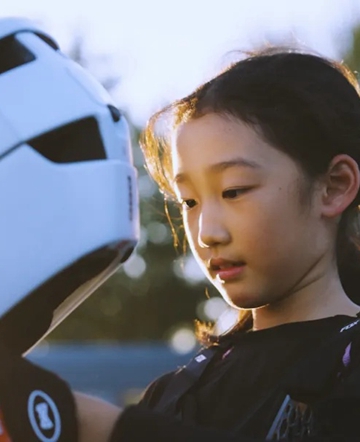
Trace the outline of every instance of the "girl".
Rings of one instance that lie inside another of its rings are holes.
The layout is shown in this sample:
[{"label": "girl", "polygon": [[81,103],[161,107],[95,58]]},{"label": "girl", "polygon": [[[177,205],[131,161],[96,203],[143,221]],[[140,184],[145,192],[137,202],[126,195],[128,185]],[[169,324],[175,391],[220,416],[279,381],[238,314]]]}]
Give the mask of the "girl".
[{"label": "girl", "polygon": [[[360,102],[358,85],[350,72],[341,65],[315,55],[282,49],[260,52],[234,64],[190,95],[174,103],[153,116],[145,132],[142,145],[148,169],[166,197],[180,204],[186,236],[192,252],[206,275],[228,303],[240,311],[238,324],[224,336],[215,337],[203,330],[207,345],[188,366],[162,377],[150,386],[140,404],[125,411],[113,433],[113,440],[132,441],[156,440],[161,441],[239,441],[288,440],[341,441],[360,440],[360,353],[357,321],[359,293],[356,281],[356,242],[359,238],[360,172]],[[168,114],[174,118],[169,135],[159,136],[157,124]]]}]

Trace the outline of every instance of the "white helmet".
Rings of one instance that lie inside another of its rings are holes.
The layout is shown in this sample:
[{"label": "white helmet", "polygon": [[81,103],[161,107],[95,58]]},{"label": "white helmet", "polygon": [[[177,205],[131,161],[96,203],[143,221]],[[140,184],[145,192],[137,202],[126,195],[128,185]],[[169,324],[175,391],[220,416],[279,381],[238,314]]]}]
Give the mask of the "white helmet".
[{"label": "white helmet", "polygon": [[77,64],[61,53],[56,42],[33,23],[25,19],[8,18],[0,20],[0,272],[0,341],[14,351],[24,353],[52,329],[115,271],[130,255],[138,240],[139,231],[136,171],[133,165],[128,125],[103,87]]}]

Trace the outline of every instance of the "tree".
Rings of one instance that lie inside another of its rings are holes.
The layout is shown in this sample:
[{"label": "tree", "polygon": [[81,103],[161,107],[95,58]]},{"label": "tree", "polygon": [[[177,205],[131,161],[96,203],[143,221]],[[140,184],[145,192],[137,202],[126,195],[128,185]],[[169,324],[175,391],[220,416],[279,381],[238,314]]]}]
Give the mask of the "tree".
[{"label": "tree", "polygon": [[344,51],[343,59],[348,67],[358,75],[360,68],[360,25],[353,27],[351,34],[350,40],[347,46]]}]

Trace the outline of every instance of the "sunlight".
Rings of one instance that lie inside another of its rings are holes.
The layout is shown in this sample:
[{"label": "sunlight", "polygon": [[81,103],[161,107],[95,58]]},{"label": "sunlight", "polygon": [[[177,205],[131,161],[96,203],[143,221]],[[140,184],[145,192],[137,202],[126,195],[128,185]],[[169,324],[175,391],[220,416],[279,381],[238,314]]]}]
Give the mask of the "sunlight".
[{"label": "sunlight", "polygon": [[174,332],[170,339],[170,346],[176,353],[181,354],[186,354],[190,352],[195,349],[197,342],[196,338],[193,331],[188,328],[180,328]]},{"label": "sunlight", "polygon": [[134,253],[129,259],[122,267],[127,275],[132,278],[139,278],[143,275],[146,270],[146,262],[141,256]]}]

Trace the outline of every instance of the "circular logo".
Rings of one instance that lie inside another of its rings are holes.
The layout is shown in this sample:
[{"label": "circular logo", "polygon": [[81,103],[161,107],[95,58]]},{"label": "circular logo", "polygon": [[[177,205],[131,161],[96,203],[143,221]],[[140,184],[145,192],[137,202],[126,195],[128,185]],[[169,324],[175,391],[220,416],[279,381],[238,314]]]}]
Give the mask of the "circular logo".
[{"label": "circular logo", "polygon": [[61,421],[58,409],[56,405],[49,395],[42,391],[38,390],[34,390],[30,395],[28,401],[28,414],[31,425],[38,439],[43,442],[57,442],[61,432]]}]

